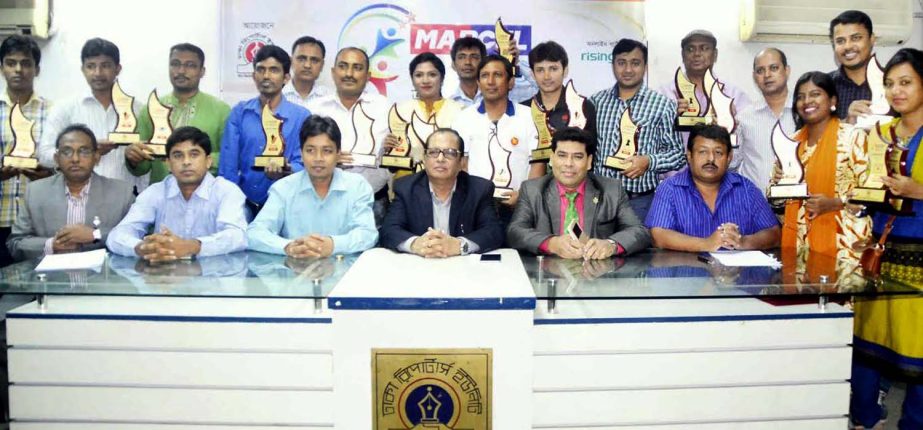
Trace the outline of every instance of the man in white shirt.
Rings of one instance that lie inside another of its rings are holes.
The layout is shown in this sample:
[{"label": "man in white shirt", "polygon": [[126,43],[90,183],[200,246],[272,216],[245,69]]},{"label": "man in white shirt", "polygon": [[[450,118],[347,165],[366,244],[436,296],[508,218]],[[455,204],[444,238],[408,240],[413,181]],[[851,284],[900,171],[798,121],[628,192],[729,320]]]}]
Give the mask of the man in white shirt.
[{"label": "man in white shirt", "polygon": [[[451,49],[452,67],[459,77],[459,87],[449,98],[466,106],[477,105],[483,100],[478,87],[477,69],[481,60],[487,56],[487,49],[483,42],[477,38],[469,36],[456,39]],[[519,60],[518,40],[512,39],[510,47],[513,53],[514,67],[519,76],[515,76],[514,85],[508,96],[515,104],[531,99],[538,90],[538,86],[535,82],[528,64],[524,65]]]},{"label": "man in white shirt", "polygon": [[[88,94],[69,101],[55,105],[50,112],[46,130],[43,134],[38,151],[41,165],[54,169],[55,140],[59,133],[71,124],[84,124],[99,138],[98,147],[101,158],[94,171],[99,175],[128,182],[136,187],[139,192],[148,185],[149,174],[136,177],[128,170],[125,159],[126,146],[119,146],[109,142],[107,136],[117,126],[118,114],[114,108],[112,97],[112,88],[121,70],[119,49],[113,42],[99,38],[93,38],[86,42],[81,51],[82,71],[90,90]],[[136,97],[133,104],[133,109],[136,116],[140,111],[142,105]]]},{"label": "man in white shirt", "polygon": [[326,50],[323,42],[311,36],[302,36],[293,43],[291,54],[292,62],[291,72],[292,78],[291,82],[292,86],[289,90],[284,92],[283,96],[289,101],[307,108],[308,104],[315,100],[330,94],[330,89],[324,86],[319,85],[317,81],[324,66]]}]

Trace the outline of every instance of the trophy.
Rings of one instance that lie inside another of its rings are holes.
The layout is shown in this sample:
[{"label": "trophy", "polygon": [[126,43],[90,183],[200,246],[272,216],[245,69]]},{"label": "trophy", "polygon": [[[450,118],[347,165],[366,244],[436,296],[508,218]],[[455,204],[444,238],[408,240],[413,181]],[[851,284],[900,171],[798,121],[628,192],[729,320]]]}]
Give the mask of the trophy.
[{"label": "trophy", "polygon": [[551,148],[552,132],[547,114],[539,105],[538,99],[533,98],[531,105],[531,116],[537,130],[538,138],[537,148],[531,152],[531,156],[530,163],[541,162],[545,162],[551,158],[552,152]]},{"label": "trophy", "polygon": [[402,169],[407,170],[412,170],[413,164],[413,160],[410,154],[410,146],[407,137],[409,124],[405,119],[401,117],[395,103],[389,111],[388,119],[390,132],[398,138],[399,142],[398,146],[390,149],[387,154],[382,155],[381,167]]},{"label": "trophy", "polygon": [[502,22],[499,16],[495,24],[495,38],[499,54],[500,55],[508,60],[512,64],[514,64],[513,71],[514,76],[517,75],[517,72],[513,55],[509,50],[509,46],[513,38],[513,33],[506,29]]},{"label": "trophy", "polygon": [[[698,124],[708,124],[712,122],[713,118],[707,115],[708,107],[701,106],[696,95],[695,90],[696,86],[685,75],[680,67],[678,67],[675,74],[674,81],[677,94],[688,103],[687,110],[677,117],[676,124],[677,128],[684,130],[690,129]],[[707,86],[702,91],[708,91]]]},{"label": "trophy", "polygon": [[710,107],[710,112],[714,117],[714,122],[718,125],[723,127],[729,132],[732,148],[738,148],[736,132],[737,123],[734,110],[734,100],[723,92],[724,85],[714,77],[710,67],[706,72],[703,81],[705,87],[708,95]]},{"label": "trophy", "polygon": [[127,94],[121,89],[120,85],[117,80],[113,85],[111,92],[112,103],[118,119],[114,131],[108,134],[108,139],[111,143],[123,145],[129,145],[135,143],[140,142],[140,135],[136,132],[137,124],[137,119],[133,111],[133,105],[134,97]]},{"label": "trophy", "polygon": [[853,194],[849,202],[869,204],[882,204],[887,201],[888,191],[881,178],[888,175],[888,157],[891,144],[882,137],[881,130],[881,124],[877,123],[867,137],[867,146],[866,150],[868,157],[868,174],[867,178],[860,186],[853,189]]},{"label": "trophy", "polygon": [[261,155],[257,156],[254,160],[253,169],[264,169],[271,164],[282,167],[286,165],[286,160],[283,154],[285,147],[284,139],[282,135],[282,128],[284,121],[273,113],[268,103],[265,103],[261,112],[261,118],[262,128],[266,139],[264,149]]},{"label": "trophy", "polygon": [[378,151],[378,147],[372,130],[374,123],[374,119],[369,116],[364,110],[362,102],[357,102],[353,107],[351,112],[352,124],[354,131],[355,139],[349,151],[353,159],[349,165],[353,166],[378,167],[377,157]]},{"label": "trophy", "polygon": [[807,184],[803,182],[804,176],[804,168],[798,155],[799,142],[789,138],[782,129],[779,120],[772,129],[771,140],[771,145],[782,170],[783,176],[778,183],[769,187],[769,199],[808,198]]},{"label": "trophy", "polygon": [[587,119],[585,114],[583,111],[583,107],[586,97],[580,95],[575,89],[572,78],[565,87],[564,92],[565,102],[569,111],[569,117],[568,126],[573,127],[577,127],[583,129],[586,127]]},{"label": "trophy", "polygon": [[509,160],[512,152],[503,147],[499,140],[498,134],[495,131],[491,133],[488,144],[488,153],[492,171],[491,175],[491,179],[495,187],[495,189],[493,197],[497,199],[507,199],[510,197],[503,194],[513,191],[511,186],[512,182],[512,175],[510,169]]},{"label": "trophy", "polygon": [[884,72],[878,60],[876,55],[872,55],[867,64],[866,69],[866,81],[871,91],[871,114],[861,115],[856,119],[856,126],[865,129],[870,129],[878,123],[887,123],[893,118],[887,114],[892,110],[885,96],[884,83]]},{"label": "trophy", "polygon": [[640,134],[640,130],[637,124],[632,120],[629,106],[623,112],[620,118],[619,125],[620,143],[618,149],[615,154],[606,157],[605,166],[619,170],[623,170],[628,168],[632,165],[630,158],[637,154],[637,140]]},{"label": "trophy", "polygon": [[30,120],[25,117],[21,109],[21,105],[17,103],[12,107],[9,122],[13,138],[13,142],[11,151],[3,157],[3,166],[21,169],[36,169],[39,163],[37,158],[35,158],[36,144],[32,133],[35,121]]},{"label": "trophy", "polygon": [[408,130],[408,134],[410,137],[411,146],[415,145],[422,148],[429,137],[433,133],[438,129],[434,114],[430,119],[432,121],[424,121],[415,110],[411,117],[410,126]]},{"label": "trophy", "polygon": [[[907,165],[907,161],[909,153],[909,147],[904,144],[896,134],[895,127],[890,127],[890,139],[887,154],[887,162],[888,174],[892,177],[896,175],[910,176],[909,168]],[[913,213],[913,203],[907,199],[895,196],[888,192],[888,202],[893,210],[889,211],[902,216],[908,215]]]},{"label": "trophy", "polygon": [[153,134],[149,142],[149,147],[155,156],[166,156],[166,143],[173,130],[170,119],[172,108],[164,105],[160,102],[155,88],[150,94],[148,101],[147,109],[153,125]]}]

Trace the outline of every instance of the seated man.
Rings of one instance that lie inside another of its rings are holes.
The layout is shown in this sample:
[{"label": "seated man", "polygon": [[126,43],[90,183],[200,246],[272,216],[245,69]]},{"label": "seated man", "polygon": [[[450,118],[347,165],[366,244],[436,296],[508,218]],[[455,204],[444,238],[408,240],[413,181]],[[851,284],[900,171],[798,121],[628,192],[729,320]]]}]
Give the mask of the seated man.
[{"label": "seated man", "polygon": [[92,171],[100,159],[97,141],[92,131],[84,125],[78,124],[64,128],[55,141],[54,160],[60,172],[53,176],[30,183],[24,198],[18,200],[19,210],[7,244],[13,258],[19,260],[51,254],[84,251],[102,248],[110,231],[125,216],[134,200],[133,185],[123,181],[103,177]]},{"label": "seated man", "polygon": [[326,257],[336,253],[353,253],[363,251],[375,246],[378,239],[372,208],[373,194],[370,184],[360,175],[344,171],[336,167],[341,148],[341,133],[335,121],[327,117],[311,116],[305,121],[300,130],[301,154],[305,169],[277,181],[269,190],[269,196],[265,205],[248,229],[249,248],[257,251],[287,255],[298,258],[313,257]]},{"label": "seated man", "polygon": [[381,227],[381,246],[426,257],[444,257],[489,251],[501,247],[504,237],[493,199],[494,185],[488,180],[470,175],[461,170],[464,147],[464,140],[453,129],[441,128],[430,135],[424,146],[424,171],[400,179],[394,183],[395,199],[391,204]]},{"label": "seated man", "polygon": [[[176,128],[168,139],[166,145],[167,161],[171,174],[162,181],[152,185],[140,194],[125,219],[112,230],[107,241],[108,248],[114,253],[125,256],[138,256],[152,262],[166,261],[197,256],[205,257],[246,250],[245,196],[237,186],[224,178],[216,178],[209,171],[214,161],[211,156],[212,142],[208,135],[194,126]],[[146,234],[153,225],[153,234]]]},{"label": "seated man", "polygon": [[592,169],[597,146],[596,138],[589,132],[578,128],[568,127],[558,131],[553,135],[551,161],[553,176],[548,175],[523,182],[518,203],[507,232],[508,243],[512,247],[534,253],[551,254],[570,259],[602,259],[617,255],[626,255],[648,247],[650,243],[650,236],[628,204],[628,198],[618,179],[595,176],[587,173]]},{"label": "seated man", "polygon": [[724,127],[714,125],[696,127],[690,134],[687,145],[686,156],[689,167],[663,182],[657,190],[645,223],[651,230],[655,246],[660,248],[694,252],[713,251],[723,248],[730,249],[765,249],[779,246],[780,230],[778,222],[762,192],[757,186],[739,174],[727,171],[733,155],[729,133]]}]

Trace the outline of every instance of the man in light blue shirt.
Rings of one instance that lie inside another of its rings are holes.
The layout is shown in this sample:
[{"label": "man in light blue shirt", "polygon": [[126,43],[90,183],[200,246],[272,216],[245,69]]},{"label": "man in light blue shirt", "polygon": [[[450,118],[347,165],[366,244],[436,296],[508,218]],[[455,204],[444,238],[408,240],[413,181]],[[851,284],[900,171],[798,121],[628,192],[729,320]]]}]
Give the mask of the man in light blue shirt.
[{"label": "man in light blue shirt", "polygon": [[279,180],[270,187],[268,201],[248,228],[249,248],[256,251],[288,255],[295,258],[326,257],[336,253],[357,253],[373,247],[378,239],[372,208],[373,196],[371,186],[362,176],[336,168],[341,146],[341,134],[336,122],[328,117],[310,116],[300,130],[301,155],[306,169]]},{"label": "man in light blue shirt", "polygon": [[[210,137],[196,127],[180,127],[173,132],[166,143],[167,161],[172,174],[163,181],[152,185],[139,195],[126,216],[110,233],[107,240],[107,247],[114,253],[125,256],[138,256],[152,262],[167,261],[196,256],[210,256],[230,253],[246,249],[245,196],[237,186],[224,178],[217,178],[208,173],[212,162]],[[147,234],[153,224],[153,234]]]}]

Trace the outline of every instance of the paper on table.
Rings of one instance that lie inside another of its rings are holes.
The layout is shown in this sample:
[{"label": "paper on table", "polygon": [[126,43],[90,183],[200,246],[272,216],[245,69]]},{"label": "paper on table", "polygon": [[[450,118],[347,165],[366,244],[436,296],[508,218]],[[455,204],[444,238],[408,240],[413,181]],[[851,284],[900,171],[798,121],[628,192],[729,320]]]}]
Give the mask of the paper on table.
[{"label": "paper on table", "polygon": [[777,260],[761,251],[720,251],[708,253],[720,264],[729,267],[764,267],[781,268],[781,263]]},{"label": "paper on table", "polygon": [[106,254],[106,249],[99,249],[97,250],[77,253],[59,254],[45,256],[35,269],[36,272],[45,271],[75,270],[86,269],[91,269],[96,271],[100,271],[105,260]]}]

